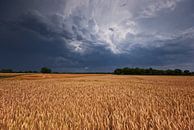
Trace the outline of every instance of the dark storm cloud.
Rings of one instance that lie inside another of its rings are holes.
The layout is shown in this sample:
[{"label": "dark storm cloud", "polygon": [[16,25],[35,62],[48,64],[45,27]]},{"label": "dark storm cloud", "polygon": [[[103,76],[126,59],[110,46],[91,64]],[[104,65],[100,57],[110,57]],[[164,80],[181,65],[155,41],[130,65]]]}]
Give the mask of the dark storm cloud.
[{"label": "dark storm cloud", "polygon": [[[136,47],[132,50],[131,54],[132,54],[133,63],[140,66],[142,65],[149,66],[155,66],[170,65],[182,63],[188,63],[192,62],[193,64],[194,60],[193,61],[192,57],[194,54],[193,49],[194,49],[192,41],[179,41],[175,43],[173,42],[175,41],[169,41],[169,43],[158,47],[148,47],[150,48],[144,47]],[[185,45],[185,43],[189,44],[192,43],[192,47],[191,45]]]},{"label": "dark storm cloud", "polygon": [[[9,0],[5,2],[0,1],[0,58],[0,68],[11,68],[19,70],[36,69],[46,65],[57,71],[111,71],[117,67],[157,67],[162,68],[166,66],[173,68],[180,67],[184,69],[188,68],[193,69],[194,62],[193,58],[194,52],[194,26],[192,21],[194,12],[190,6],[194,3],[189,0],[185,2],[178,0],[165,0],[168,2],[145,2],[143,6],[140,2],[130,1],[123,4],[119,1],[111,2],[109,1],[96,3],[96,1],[90,0],[76,1],[62,0],[58,1],[46,0],[40,1],[36,0],[31,2],[22,0],[15,2]],[[131,7],[133,5],[138,7],[139,12]],[[188,13],[188,17],[184,16]],[[166,12],[167,8],[170,11]]]},{"label": "dark storm cloud", "polygon": [[68,18],[64,18],[64,17],[58,14],[47,15],[45,16],[36,11],[33,12],[28,12],[18,18],[18,21],[13,21],[13,23],[17,23],[17,26],[19,26],[24,29],[35,32],[35,33],[39,34],[43,37],[49,39],[51,38],[68,40],[70,41],[68,42],[78,40],[78,41],[91,42],[97,42],[93,40],[96,38],[94,37],[96,36],[92,35],[88,29],[83,27],[85,23],[89,25],[93,23],[89,23],[92,21],[86,21],[83,17],[77,16],[69,16]]},{"label": "dark storm cloud", "polygon": [[[44,66],[50,66],[58,71],[57,67],[62,68],[69,68],[67,69],[60,69],[66,71],[70,68],[70,71],[74,71],[75,67],[82,71],[85,67],[90,66],[90,69],[96,65],[96,69],[99,63],[100,66],[107,65],[105,60],[113,54],[109,51],[105,50],[103,46],[96,45],[94,46],[90,45],[91,39],[87,39],[82,37],[83,33],[88,33],[89,36],[93,34],[89,34],[88,30],[81,28],[77,28],[82,25],[78,23],[80,18],[77,16],[72,18],[71,29],[65,26],[69,25],[68,24],[60,25],[60,21],[66,21],[62,17],[55,15],[47,16],[43,16],[37,12],[28,12],[13,21],[2,21],[2,29],[4,28],[8,35],[2,36],[1,35],[2,41],[0,50],[2,54],[0,58],[4,60],[4,63],[1,63],[2,67],[9,67],[16,68],[13,66],[18,66],[17,69],[21,69],[23,68],[30,69],[30,67],[34,68]],[[73,41],[74,40],[80,40],[84,42],[84,46],[86,46],[90,49],[87,54],[81,55],[78,53],[72,51],[67,42]],[[12,35],[12,39],[8,38]],[[23,64],[19,67],[18,64]],[[101,57],[94,57],[99,56]]]}]

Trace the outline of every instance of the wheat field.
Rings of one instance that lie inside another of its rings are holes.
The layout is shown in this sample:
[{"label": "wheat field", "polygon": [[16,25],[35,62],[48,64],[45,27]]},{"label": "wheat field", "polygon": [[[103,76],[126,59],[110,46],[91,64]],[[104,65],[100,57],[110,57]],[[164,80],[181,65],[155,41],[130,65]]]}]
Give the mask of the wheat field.
[{"label": "wheat field", "polygon": [[89,74],[85,75],[77,74],[31,74],[32,75],[26,74],[13,77],[0,79],[0,129],[20,130],[24,129],[41,130],[145,130],[149,129],[156,130],[194,130],[194,77],[184,76],[132,76],[102,75],[93,75]]}]

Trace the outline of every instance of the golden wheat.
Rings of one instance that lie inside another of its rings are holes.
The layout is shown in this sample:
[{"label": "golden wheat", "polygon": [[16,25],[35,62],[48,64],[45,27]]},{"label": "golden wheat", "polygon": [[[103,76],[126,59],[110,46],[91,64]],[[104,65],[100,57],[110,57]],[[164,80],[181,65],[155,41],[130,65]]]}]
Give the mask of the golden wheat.
[{"label": "golden wheat", "polygon": [[46,75],[30,75],[29,77],[21,76],[20,78],[0,79],[0,129],[13,129],[17,130],[22,129],[38,129],[45,130],[49,129],[92,130],[112,130],[149,129],[171,129],[190,130],[194,129],[194,77],[181,77],[159,76],[126,76],[104,75],[62,75],[58,76]]}]

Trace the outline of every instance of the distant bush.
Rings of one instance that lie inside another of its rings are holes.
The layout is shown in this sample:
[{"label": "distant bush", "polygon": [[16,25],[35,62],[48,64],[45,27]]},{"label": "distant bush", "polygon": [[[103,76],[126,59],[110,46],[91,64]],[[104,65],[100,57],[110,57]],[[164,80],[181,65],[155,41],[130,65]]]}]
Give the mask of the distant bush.
[{"label": "distant bush", "polygon": [[193,75],[194,72],[191,72],[188,70],[183,71],[179,69],[169,70],[171,69],[165,70],[161,70],[149,68],[150,69],[134,68],[130,68],[124,67],[126,68],[119,68],[115,70],[114,69],[114,74],[121,75]]},{"label": "distant bush", "polygon": [[44,67],[42,68],[41,69],[41,73],[51,73],[52,72],[50,68]]}]

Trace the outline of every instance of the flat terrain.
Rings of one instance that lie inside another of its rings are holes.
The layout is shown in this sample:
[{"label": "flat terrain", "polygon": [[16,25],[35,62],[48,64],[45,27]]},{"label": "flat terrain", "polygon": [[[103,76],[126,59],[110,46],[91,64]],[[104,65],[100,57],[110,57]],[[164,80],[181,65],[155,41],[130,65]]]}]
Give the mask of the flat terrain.
[{"label": "flat terrain", "polygon": [[83,129],[108,130],[117,129],[115,130],[146,129],[168,129],[193,130],[194,128],[194,77],[184,76],[127,76],[107,75],[103,74],[99,75],[95,74],[19,74],[0,74],[0,129],[52,129],[73,129],[81,130]]}]

